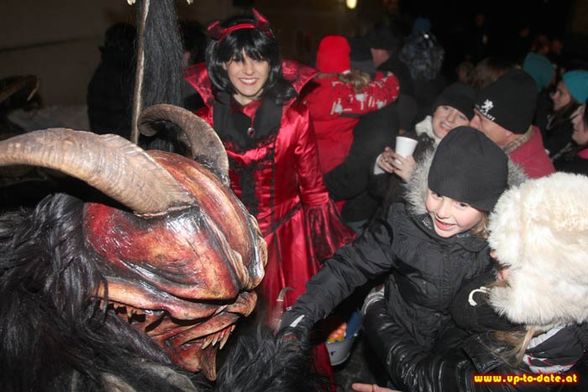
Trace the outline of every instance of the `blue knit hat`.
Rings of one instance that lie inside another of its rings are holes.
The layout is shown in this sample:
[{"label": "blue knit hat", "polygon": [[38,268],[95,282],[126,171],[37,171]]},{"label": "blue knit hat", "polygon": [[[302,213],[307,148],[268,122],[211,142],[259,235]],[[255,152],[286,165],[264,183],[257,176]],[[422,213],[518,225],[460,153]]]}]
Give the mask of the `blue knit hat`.
[{"label": "blue knit hat", "polygon": [[567,72],[562,76],[563,81],[565,84],[570,94],[576,102],[581,104],[585,102],[588,97],[588,71],[584,70],[576,70]]},{"label": "blue knit hat", "polygon": [[530,52],[526,56],[523,64],[523,68],[534,80],[538,88],[538,91],[542,91],[546,87],[547,87],[554,77],[555,73],[555,70],[553,65],[545,56]]}]

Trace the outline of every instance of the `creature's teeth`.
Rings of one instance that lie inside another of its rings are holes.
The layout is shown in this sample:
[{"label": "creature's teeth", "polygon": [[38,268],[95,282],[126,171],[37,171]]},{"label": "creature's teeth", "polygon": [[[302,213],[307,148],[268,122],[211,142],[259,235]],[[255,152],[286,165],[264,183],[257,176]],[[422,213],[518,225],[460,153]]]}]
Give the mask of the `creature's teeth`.
[{"label": "creature's teeth", "polygon": [[215,333],[213,336],[213,340],[212,345],[215,346],[220,339],[221,337],[221,333]]},{"label": "creature's teeth", "polygon": [[223,332],[223,336],[220,344],[219,349],[223,349],[223,348],[227,342],[229,337],[230,337],[230,331],[229,329],[225,329]]},{"label": "creature's teeth", "polygon": [[230,328],[230,332],[233,332],[236,326],[237,325],[232,325]]},{"label": "creature's teeth", "polygon": [[226,309],[227,305],[222,305],[224,306],[221,306],[216,310],[214,314],[216,315],[219,314]]},{"label": "creature's teeth", "polygon": [[205,349],[206,348],[210,345],[211,341],[211,337],[209,336],[208,336],[204,338],[203,343],[201,349]]}]

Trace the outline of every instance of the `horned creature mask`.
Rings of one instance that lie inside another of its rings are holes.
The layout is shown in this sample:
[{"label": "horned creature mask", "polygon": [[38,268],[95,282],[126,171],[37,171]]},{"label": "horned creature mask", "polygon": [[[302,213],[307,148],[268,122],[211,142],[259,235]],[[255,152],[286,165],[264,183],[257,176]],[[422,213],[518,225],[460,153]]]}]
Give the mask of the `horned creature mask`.
[{"label": "horned creature mask", "polygon": [[122,205],[117,207],[98,203],[86,203],[83,208],[84,252],[93,252],[97,257],[104,282],[89,300],[100,304],[103,310],[115,313],[156,341],[176,364],[190,371],[203,371],[209,379],[214,379],[216,350],[226,342],[238,319],[251,313],[256,303],[255,288],[263,277],[266,258],[266,246],[256,222],[228,187],[228,161],[221,143],[213,129],[196,116],[185,110],[169,105],[157,105],[144,110],[141,119],[141,131],[147,134],[153,133],[150,124],[156,119],[174,123],[185,131],[185,143],[191,146],[192,158],[159,151],[146,152],[121,137],[66,129],[49,129],[29,133],[0,142],[0,165],[29,164],[55,169],[81,179]]}]

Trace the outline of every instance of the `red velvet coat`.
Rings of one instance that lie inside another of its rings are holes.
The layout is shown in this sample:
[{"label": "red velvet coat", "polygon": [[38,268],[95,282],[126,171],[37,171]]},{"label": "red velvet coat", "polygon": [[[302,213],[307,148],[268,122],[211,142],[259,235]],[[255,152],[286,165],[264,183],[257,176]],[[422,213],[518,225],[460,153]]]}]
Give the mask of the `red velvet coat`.
[{"label": "red velvet coat", "polygon": [[[308,108],[294,98],[283,106],[280,129],[276,133],[257,143],[255,147],[241,152],[230,142],[223,140],[230,162],[231,189],[242,199],[244,188],[241,181],[244,175],[251,176],[256,200],[256,217],[268,246],[268,263],[261,289],[272,310],[279,292],[285,286],[293,289],[287,293],[285,306],[291,305],[304,290],[307,280],[319,270],[319,261],[333,254],[335,250],[353,238],[353,233],[342,223],[324,184],[320,169],[316,143],[309,120]],[[204,99],[206,107],[199,115],[213,126],[213,97],[206,69],[203,64],[198,64],[187,70],[186,79]],[[283,65],[283,75],[299,91],[314,75],[314,70],[286,60]],[[255,101],[242,108],[242,112],[252,119],[260,103]]]}]

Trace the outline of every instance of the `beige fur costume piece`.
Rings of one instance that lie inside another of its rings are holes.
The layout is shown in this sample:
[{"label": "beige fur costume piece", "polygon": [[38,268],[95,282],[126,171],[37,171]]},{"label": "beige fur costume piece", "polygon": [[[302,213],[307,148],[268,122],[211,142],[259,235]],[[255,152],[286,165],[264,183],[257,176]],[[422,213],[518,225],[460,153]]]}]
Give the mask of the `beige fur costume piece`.
[{"label": "beige fur costume piece", "polygon": [[489,242],[501,264],[508,266],[507,287],[495,287],[491,290],[490,301],[493,306],[512,321],[538,327],[543,330],[558,326],[580,323],[588,320],[588,177],[574,174],[557,173],[550,176],[528,181],[504,193],[499,200],[491,217]]}]

